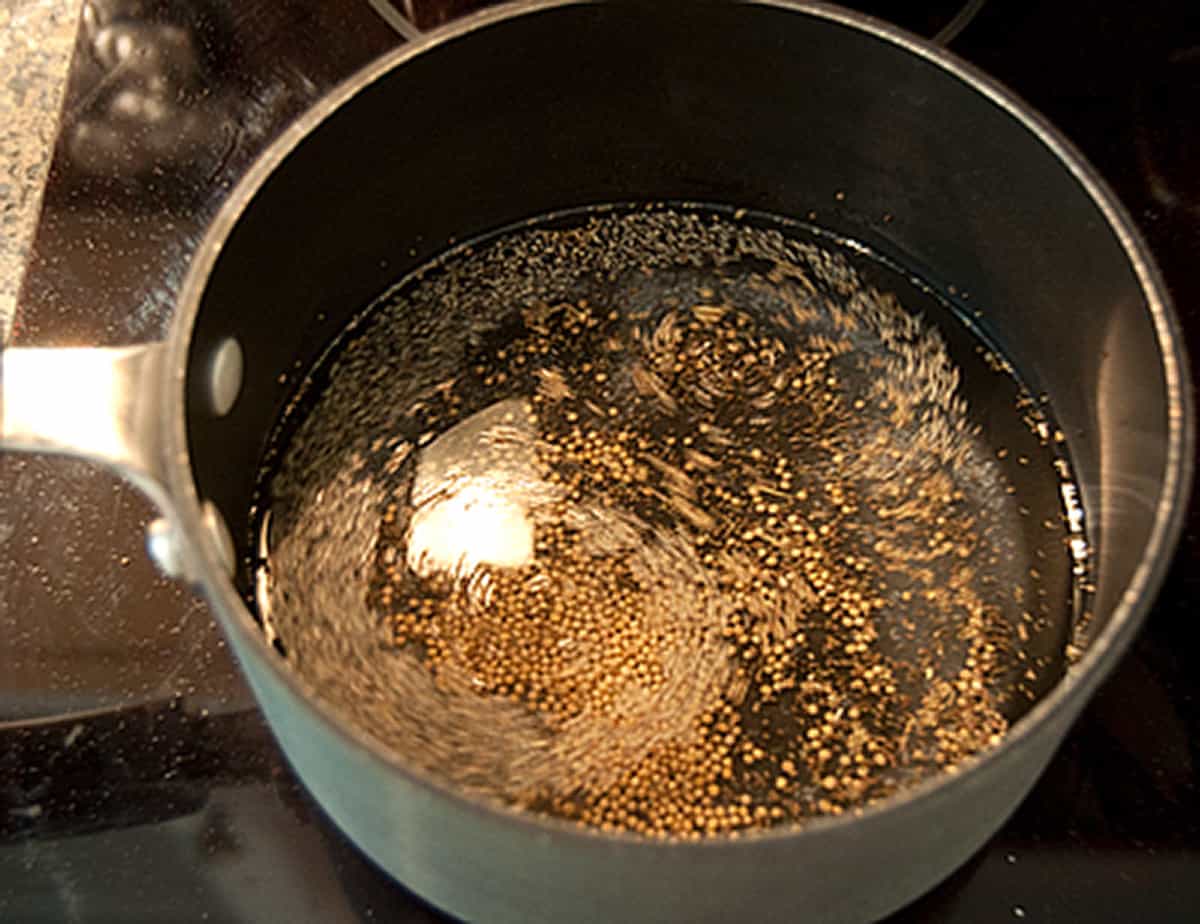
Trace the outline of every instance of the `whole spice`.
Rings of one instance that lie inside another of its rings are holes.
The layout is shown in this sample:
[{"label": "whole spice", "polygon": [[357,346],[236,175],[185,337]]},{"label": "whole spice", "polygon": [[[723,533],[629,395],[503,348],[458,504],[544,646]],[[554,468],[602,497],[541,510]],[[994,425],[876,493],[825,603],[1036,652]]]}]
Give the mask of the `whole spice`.
[{"label": "whole spice", "polygon": [[[329,666],[297,600],[319,575],[313,523],[331,521],[331,493],[361,486],[354,540],[368,584],[343,610],[363,606],[376,626],[375,649],[354,649],[363,700],[333,692],[417,766],[499,801],[598,827],[660,837],[696,838],[842,813],[959,763],[1000,740],[1033,616],[1003,589],[1014,581],[1016,503],[995,454],[972,423],[955,366],[938,331],[862,280],[841,256],[730,222],[662,212],[605,215],[577,229],[520,231],[419,281],[349,346],[299,431],[272,486],[279,541],[269,561],[272,619],[290,625],[297,669],[330,677]],[[397,347],[394,360],[374,362],[387,343]]]}]

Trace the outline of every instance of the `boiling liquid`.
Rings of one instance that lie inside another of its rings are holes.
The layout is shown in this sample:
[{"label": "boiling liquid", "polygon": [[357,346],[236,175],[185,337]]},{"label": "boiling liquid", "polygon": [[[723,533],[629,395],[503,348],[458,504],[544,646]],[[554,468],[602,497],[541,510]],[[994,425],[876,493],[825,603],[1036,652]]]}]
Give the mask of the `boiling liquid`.
[{"label": "boiling liquid", "polygon": [[263,485],[271,532],[257,602],[297,668],[356,721],[423,770],[489,798],[593,825],[659,836],[697,837],[836,813],[883,797],[997,744],[1009,725],[1059,674],[1076,607],[1074,570],[1059,493],[1066,468],[1048,414],[944,300],[885,261],[812,228],[713,211],[659,209],[561,215],[455,251],[387,294],[323,366],[280,427],[279,460]]}]

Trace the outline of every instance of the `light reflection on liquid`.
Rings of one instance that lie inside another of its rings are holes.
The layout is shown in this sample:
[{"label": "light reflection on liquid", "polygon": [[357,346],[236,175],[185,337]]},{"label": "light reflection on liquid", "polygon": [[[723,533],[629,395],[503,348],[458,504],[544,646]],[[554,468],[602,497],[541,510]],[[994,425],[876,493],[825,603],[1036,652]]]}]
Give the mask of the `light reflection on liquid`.
[{"label": "light reflection on liquid", "polygon": [[536,434],[529,404],[521,399],[508,399],[477,413],[437,438],[421,451],[411,495],[412,513],[407,541],[407,564],[421,578],[444,572],[457,579],[466,578],[482,566],[497,568],[518,568],[532,563],[534,556],[534,531],[533,506],[549,501],[558,493],[539,476],[535,454]]}]

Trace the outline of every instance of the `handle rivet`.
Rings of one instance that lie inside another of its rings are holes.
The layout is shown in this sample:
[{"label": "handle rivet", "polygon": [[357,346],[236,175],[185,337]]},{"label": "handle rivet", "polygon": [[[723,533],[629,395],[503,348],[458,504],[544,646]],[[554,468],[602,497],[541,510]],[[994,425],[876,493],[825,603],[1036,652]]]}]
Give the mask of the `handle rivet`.
[{"label": "handle rivet", "polygon": [[166,517],[159,517],[148,525],[146,535],[146,546],[149,556],[166,576],[176,579],[186,579],[186,559],[173,526]]},{"label": "handle rivet", "polygon": [[210,409],[216,417],[223,417],[231,410],[240,392],[243,380],[244,360],[243,351],[237,339],[233,337],[228,337],[221,341],[213,353],[209,365],[208,384]]}]

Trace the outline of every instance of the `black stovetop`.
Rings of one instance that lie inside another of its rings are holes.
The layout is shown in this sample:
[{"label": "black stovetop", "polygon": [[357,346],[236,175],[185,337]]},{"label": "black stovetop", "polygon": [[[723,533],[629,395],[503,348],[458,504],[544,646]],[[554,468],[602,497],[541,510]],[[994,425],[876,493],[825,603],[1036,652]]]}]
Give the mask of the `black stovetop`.
[{"label": "black stovetop", "polygon": [[[375,869],[329,823],[292,777],[224,649],[203,605],[156,575],[140,547],[150,507],[112,476],[80,461],[0,456],[0,533],[7,548],[0,566],[0,921],[434,921],[443,919]],[[186,261],[219,203],[262,147],[330,85],[403,39],[363,0],[88,0],[80,29],[58,142],[19,306],[16,343],[134,343],[163,333]],[[948,881],[893,919],[900,922],[1079,921],[1185,921],[1200,919],[1200,652],[1200,504],[1193,502],[1175,563],[1143,634],[1076,726],[1036,789],[1000,833]],[[1146,236],[1172,291],[1194,356],[1200,347],[1200,5],[1176,1],[972,0],[976,16],[951,40],[952,49],[1009,85],[1063,129],[1118,192]],[[878,1],[855,4],[930,35],[951,23],[959,0],[921,4]],[[396,3],[424,27],[477,0]]]}]

